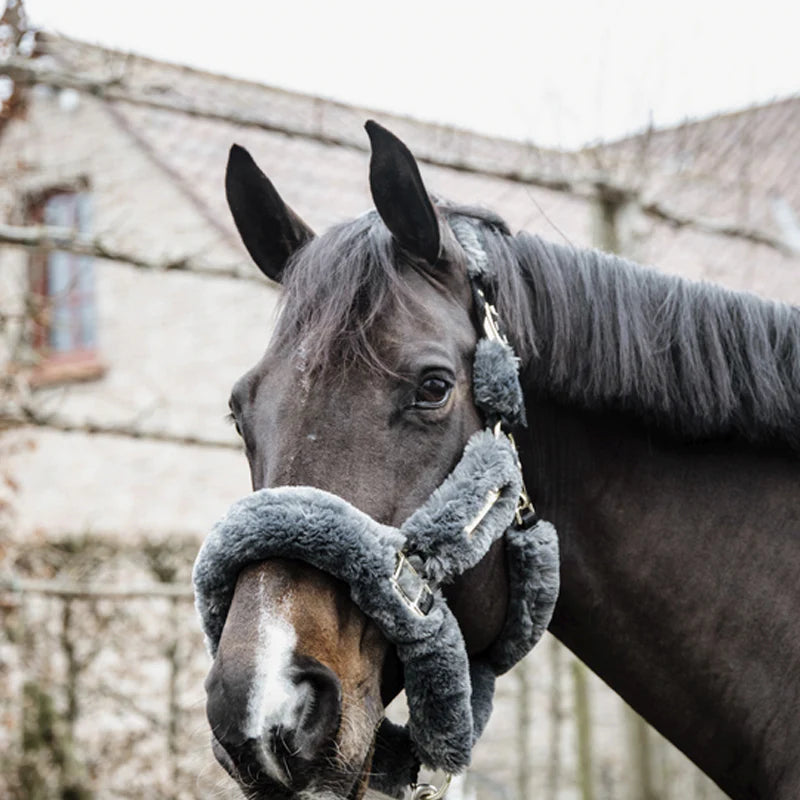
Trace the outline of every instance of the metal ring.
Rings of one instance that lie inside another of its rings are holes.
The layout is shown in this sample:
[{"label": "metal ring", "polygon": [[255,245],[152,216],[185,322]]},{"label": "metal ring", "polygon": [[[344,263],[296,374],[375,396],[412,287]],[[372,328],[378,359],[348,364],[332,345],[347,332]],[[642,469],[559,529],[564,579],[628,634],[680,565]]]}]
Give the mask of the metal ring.
[{"label": "metal ring", "polygon": [[413,784],[411,787],[411,796],[410,800],[441,800],[446,794],[450,786],[452,779],[452,775],[446,773],[442,785],[438,788],[431,784]]}]

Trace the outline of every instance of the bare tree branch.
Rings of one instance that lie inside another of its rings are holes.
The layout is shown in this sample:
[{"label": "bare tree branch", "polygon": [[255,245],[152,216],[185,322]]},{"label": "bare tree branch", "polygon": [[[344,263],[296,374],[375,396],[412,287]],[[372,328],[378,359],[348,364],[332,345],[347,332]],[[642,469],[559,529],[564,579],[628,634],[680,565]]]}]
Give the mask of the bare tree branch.
[{"label": "bare tree branch", "polygon": [[[89,94],[104,100],[177,113],[192,117],[219,121],[288,136],[306,138],[328,145],[369,153],[368,143],[306,127],[273,122],[263,116],[230,109],[221,110],[199,105],[174,95],[165,96],[163,90],[155,89],[140,91],[126,87],[123,79],[118,77],[109,79],[88,77],[75,73],[51,69],[26,59],[12,58],[0,66],[0,75],[6,75],[16,83],[24,86],[43,85],[58,89],[70,89]],[[514,170],[495,170],[479,168],[462,160],[451,150],[452,156],[436,157],[421,153],[417,154],[417,160],[433,165],[466,172],[502,178],[509,181],[530,184],[557,191],[571,191],[582,182],[588,189],[592,183],[591,175],[583,182],[541,173],[524,164]]]},{"label": "bare tree branch", "polygon": [[193,590],[183,583],[154,583],[138,586],[126,586],[108,583],[84,583],[61,580],[31,579],[11,577],[9,578],[0,578],[0,591],[15,594],[23,594],[27,593],[76,599],[91,599],[114,598],[128,599],[141,598],[164,598],[189,599],[193,598]]},{"label": "bare tree branch", "polygon": [[789,242],[756,229],[727,222],[693,217],[681,214],[655,201],[642,202],[641,209],[644,214],[664,222],[675,228],[687,228],[702,233],[723,237],[738,239],[765,246],[777,250],[785,255],[795,256],[800,255],[800,250]]},{"label": "bare tree branch", "polygon": [[217,438],[177,434],[161,430],[148,430],[135,424],[114,423],[74,422],[52,414],[43,414],[27,404],[14,408],[0,409],[0,430],[19,427],[32,426],[70,433],[82,433],[92,435],[107,435],[133,439],[190,446],[241,451],[241,444],[231,439],[221,437]]},{"label": "bare tree branch", "polygon": [[[417,159],[431,165],[474,174],[479,174],[568,194],[581,199],[596,200],[598,195],[624,199],[628,203],[633,203],[646,215],[675,227],[692,229],[704,233],[745,240],[775,249],[785,254],[797,255],[799,251],[783,240],[756,229],[747,228],[733,223],[692,217],[648,198],[635,188],[609,180],[602,172],[573,177],[557,176],[539,171],[526,164],[513,169],[492,169],[471,164],[458,157],[455,149],[437,157],[422,152]],[[223,111],[198,105],[173,95],[167,97],[154,90],[136,91],[126,88],[121,78],[99,79],[59,70],[48,69],[28,60],[13,58],[0,67],[0,73],[24,85],[42,84],[56,88],[77,90],[106,100],[159,109],[198,118],[210,119],[313,140],[326,144],[366,152],[369,148],[355,140],[305,128],[272,122],[260,116],[228,109]],[[149,267],[150,263],[129,254],[115,253],[94,239],[94,254],[142,267]],[[229,277],[242,277],[237,268],[214,268],[213,274]],[[155,266],[161,269],[191,269],[186,260]]]},{"label": "bare tree branch", "polygon": [[[47,68],[25,59],[12,58],[0,66],[0,73],[23,85],[45,85],[60,89],[71,89],[89,94],[105,100],[158,109],[193,117],[220,121],[246,127],[314,140],[326,144],[366,152],[367,146],[351,139],[305,128],[271,122],[263,117],[228,109],[223,111],[201,106],[173,95],[165,97],[162,92],[130,90],[120,78],[102,79]],[[474,174],[479,174],[568,194],[581,199],[596,200],[599,195],[621,198],[636,205],[644,214],[677,227],[753,242],[795,255],[799,252],[782,240],[763,232],[720,221],[697,219],[646,198],[635,188],[609,181],[607,175],[599,174],[573,177],[555,176],[539,171],[526,164],[513,169],[491,169],[470,164],[458,157],[455,148],[438,157],[420,152],[418,160],[431,165]],[[119,259],[135,266],[145,266],[147,262],[127,254],[118,254],[126,257]],[[181,269],[184,261],[169,265],[161,265],[161,269]],[[225,267],[215,273],[230,276]],[[110,251],[104,257],[116,259]],[[96,250],[104,248],[95,240]],[[235,271],[234,277],[242,277]]]},{"label": "bare tree branch", "polygon": [[166,727],[166,723],[156,715],[138,706],[133,697],[113,687],[109,681],[102,681],[95,689],[96,694],[100,697],[110,699],[120,706],[124,707],[126,711],[133,713],[141,717],[145,721],[152,731],[163,731]]},{"label": "bare tree branch", "polygon": [[192,272],[217,277],[241,279],[260,283],[266,285],[266,282],[258,271],[246,265],[217,266],[202,264],[189,257],[175,259],[153,260],[116,248],[105,243],[101,237],[92,237],[77,232],[71,229],[45,226],[13,226],[0,223],[0,244],[29,248],[49,250],[59,250],[78,255],[94,257],[123,263],[140,269],[158,271],[175,271]]},{"label": "bare tree branch", "polygon": [[[33,249],[60,250],[78,255],[94,257],[122,263],[141,270],[187,272],[223,278],[230,278],[268,285],[260,272],[246,265],[215,266],[202,264],[189,257],[167,260],[147,259],[132,253],[109,246],[99,237],[86,236],[69,229],[43,226],[13,226],[0,224],[0,244]],[[639,205],[642,212],[648,216],[676,228],[685,228],[709,235],[738,239],[765,246],[789,256],[798,256],[800,250],[783,240],[758,230],[721,221],[700,219],[684,215],[655,201],[645,201]],[[631,202],[630,196],[602,183],[598,188],[598,194],[611,196],[615,202]]]}]

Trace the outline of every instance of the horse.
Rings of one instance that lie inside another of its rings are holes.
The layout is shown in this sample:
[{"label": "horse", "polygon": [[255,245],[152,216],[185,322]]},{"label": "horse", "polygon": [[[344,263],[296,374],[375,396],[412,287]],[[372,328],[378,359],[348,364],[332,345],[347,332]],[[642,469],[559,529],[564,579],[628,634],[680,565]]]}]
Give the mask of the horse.
[{"label": "horse", "polygon": [[[519,359],[528,425],[514,430],[525,481],[538,512],[556,524],[561,556],[561,591],[549,630],[734,799],[794,800],[800,796],[800,442],[800,309],[646,269],[613,255],[551,243],[523,232],[513,235],[500,217],[480,207],[453,204],[428,194],[412,152],[392,133],[370,121],[370,187],[376,208],[317,237],[287,204],[243,147],[232,146],[226,172],[227,201],[246,248],[263,274],[283,285],[282,310],[265,354],[233,387],[228,406],[249,463],[253,488],[307,485],[335,494],[383,524],[399,526],[456,465],[466,442],[483,424],[472,397],[472,358],[478,337],[475,302],[466,273],[465,230],[493,270],[497,313]],[[301,561],[271,558],[241,571],[206,687],[213,752],[249,798],[361,798],[370,778],[376,732],[386,705],[403,687],[402,668],[377,625],[352,603],[346,585]],[[480,562],[443,590],[471,655],[483,652],[496,639],[507,614],[509,581],[502,540]]]}]

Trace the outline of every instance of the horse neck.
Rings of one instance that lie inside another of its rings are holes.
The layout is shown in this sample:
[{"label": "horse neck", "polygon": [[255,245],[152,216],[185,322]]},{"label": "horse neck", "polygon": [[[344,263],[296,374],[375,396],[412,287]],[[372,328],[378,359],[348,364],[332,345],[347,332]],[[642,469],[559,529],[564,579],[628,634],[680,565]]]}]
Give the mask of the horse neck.
[{"label": "horse neck", "polygon": [[529,401],[529,429],[520,442],[526,480],[540,515],[557,525],[562,552],[562,588],[551,631],[734,798],[790,798],[800,797],[800,740],[795,734],[800,697],[797,676],[800,672],[800,534],[800,458],[720,442],[693,446],[662,440],[627,417],[569,409],[547,402]]}]

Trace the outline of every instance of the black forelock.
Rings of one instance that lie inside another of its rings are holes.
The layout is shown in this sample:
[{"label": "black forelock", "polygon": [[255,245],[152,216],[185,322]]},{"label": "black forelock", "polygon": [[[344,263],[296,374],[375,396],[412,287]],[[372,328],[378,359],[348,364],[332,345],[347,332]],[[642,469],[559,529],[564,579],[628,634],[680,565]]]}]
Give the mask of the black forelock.
[{"label": "black forelock", "polygon": [[[326,366],[360,362],[382,370],[388,368],[377,351],[372,335],[377,321],[385,318],[395,307],[413,307],[414,299],[405,276],[409,269],[436,269],[417,262],[399,247],[376,212],[370,211],[350,222],[336,226],[307,244],[297,253],[287,267],[283,282],[282,308],[276,332],[276,344],[304,343],[306,366],[311,371],[324,370]],[[478,208],[439,204],[438,208],[444,221],[458,215],[475,225],[511,241],[505,224],[500,217]],[[525,294],[522,278],[518,271],[506,270],[500,281],[502,285],[500,294],[519,310],[514,314],[515,326],[526,331]],[[521,345],[522,352],[529,352],[532,331],[528,330]],[[448,255],[463,262],[463,253],[455,252]],[[507,254],[496,253],[498,258],[505,258]]]}]

